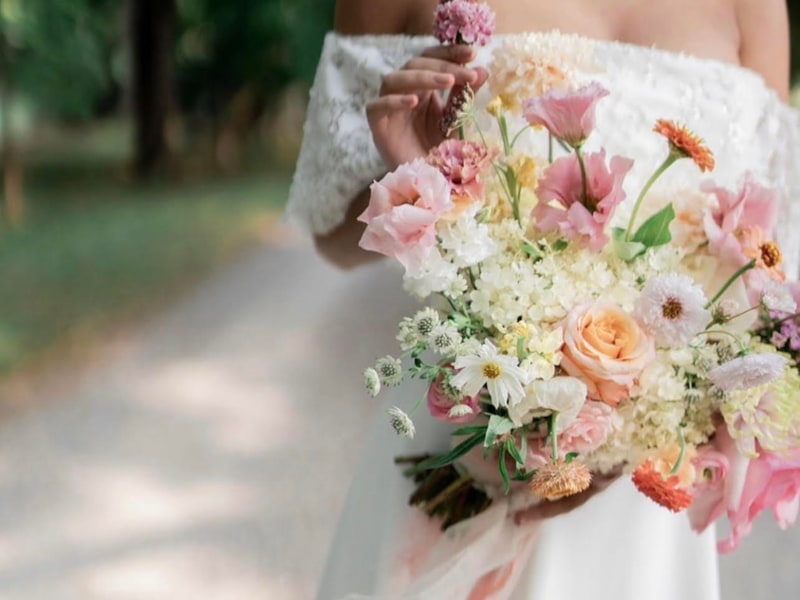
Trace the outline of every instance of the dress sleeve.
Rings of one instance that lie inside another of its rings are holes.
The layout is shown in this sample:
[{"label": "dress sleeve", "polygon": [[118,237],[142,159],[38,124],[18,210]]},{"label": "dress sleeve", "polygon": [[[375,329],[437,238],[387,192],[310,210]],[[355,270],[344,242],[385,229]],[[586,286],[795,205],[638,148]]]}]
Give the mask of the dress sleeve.
[{"label": "dress sleeve", "polygon": [[368,36],[345,36],[332,32],[326,36],[320,60],[311,90],[301,147],[286,208],[286,220],[312,233],[325,234],[342,222],[350,202],[360,191],[385,172],[384,164],[373,143],[365,114],[365,104],[378,94],[382,75],[401,66],[412,56],[431,43],[427,38],[392,35]]}]

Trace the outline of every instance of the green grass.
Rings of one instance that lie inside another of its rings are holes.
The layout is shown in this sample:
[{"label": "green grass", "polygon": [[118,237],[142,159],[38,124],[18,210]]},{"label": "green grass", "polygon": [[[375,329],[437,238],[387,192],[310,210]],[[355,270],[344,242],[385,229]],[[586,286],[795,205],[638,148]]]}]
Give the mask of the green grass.
[{"label": "green grass", "polygon": [[34,167],[26,175],[27,218],[21,228],[0,230],[0,377],[42,357],[49,350],[72,339],[88,344],[111,324],[149,310],[263,236],[266,223],[282,204],[289,186],[286,174],[251,173],[241,177],[167,185],[137,186],[118,182],[112,165],[48,163]]}]

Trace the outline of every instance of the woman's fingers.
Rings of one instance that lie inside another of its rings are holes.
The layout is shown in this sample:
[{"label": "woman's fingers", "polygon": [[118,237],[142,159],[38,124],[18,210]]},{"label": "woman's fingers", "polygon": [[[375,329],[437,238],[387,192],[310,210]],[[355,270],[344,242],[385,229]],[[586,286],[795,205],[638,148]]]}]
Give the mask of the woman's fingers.
[{"label": "woman's fingers", "polygon": [[380,90],[380,96],[415,93],[449,89],[455,84],[456,78],[453,74],[424,70],[400,70],[388,74],[383,78]]},{"label": "woman's fingers", "polygon": [[401,111],[408,111],[418,106],[419,100],[415,94],[391,94],[382,96],[375,100],[368,102],[366,106],[366,115],[370,124],[374,124],[384,117],[389,117]]},{"label": "woman's fingers", "polygon": [[445,45],[430,46],[421,52],[420,56],[437,59],[444,61],[459,63],[466,63],[474,59],[475,55],[475,51],[473,47],[463,44],[443,46]]}]

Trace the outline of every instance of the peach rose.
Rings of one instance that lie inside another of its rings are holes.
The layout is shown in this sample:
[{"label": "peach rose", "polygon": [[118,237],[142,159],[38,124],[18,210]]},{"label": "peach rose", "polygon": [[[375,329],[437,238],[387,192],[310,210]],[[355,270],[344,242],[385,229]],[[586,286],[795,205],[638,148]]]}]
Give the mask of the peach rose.
[{"label": "peach rose", "polygon": [[579,378],[586,383],[589,397],[606,403],[613,407],[629,395],[630,389],[641,372],[655,357],[654,342],[639,326],[635,320],[614,303],[599,301],[594,303],[583,303],[572,309],[563,323],[564,336],[563,355],[561,365],[568,374]]}]

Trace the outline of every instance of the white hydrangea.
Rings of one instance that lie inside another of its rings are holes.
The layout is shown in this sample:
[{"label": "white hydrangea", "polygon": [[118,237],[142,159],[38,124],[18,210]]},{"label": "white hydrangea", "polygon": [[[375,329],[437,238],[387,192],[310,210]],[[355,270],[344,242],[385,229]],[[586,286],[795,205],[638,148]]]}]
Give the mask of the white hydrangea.
[{"label": "white hydrangea", "polygon": [[479,207],[477,204],[474,208],[465,211],[454,221],[447,223],[436,231],[440,241],[440,247],[445,250],[445,255],[458,267],[471,267],[486,259],[497,251],[498,245],[491,236],[489,228],[486,224],[478,223],[474,217]]},{"label": "white hydrangea", "polygon": [[424,299],[435,293],[439,293],[452,289],[454,285],[458,283],[459,274],[457,266],[447,260],[437,251],[432,251],[419,270],[413,273],[405,272],[403,279],[403,286],[406,291],[420,299]]}]

